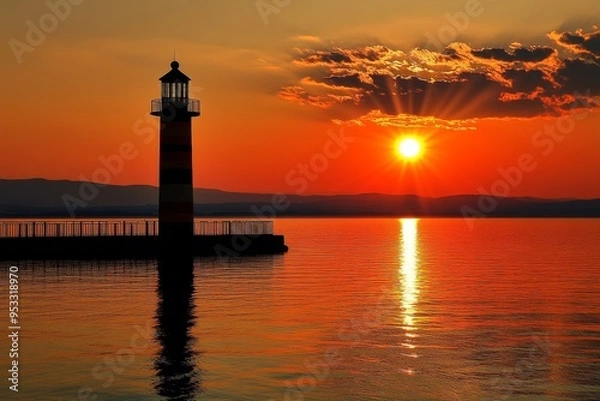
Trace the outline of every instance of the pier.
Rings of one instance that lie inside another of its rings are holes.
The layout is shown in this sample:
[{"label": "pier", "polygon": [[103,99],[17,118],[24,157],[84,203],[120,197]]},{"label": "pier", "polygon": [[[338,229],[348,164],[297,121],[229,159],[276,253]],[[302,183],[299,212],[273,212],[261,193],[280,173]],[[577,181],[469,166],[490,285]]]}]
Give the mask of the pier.
[{"label": "pier", "polygon": [[181,71],[179,62],[173,60],[170,64],[171,69],[159,78],[162,97],[151,101],[150,114],[160,119],[159,152],[159,207],[158,220],[115,220],[93,221],[78,220],[60,221],[0,221],[0,260],[44,260],[126,259],[139,258],[184,259],[195,256],[229,257],[264,254],[279,254],[288,251],[283,235],[274,235],[273,221],[196,221],[194,217],[193,161],[192,120],[200,115],[200,101],[189,97],[191,79]]},{"label": "pier", "polygon": [[[67,260],[106,259],[155,258],[159,256],[160,245],[159,224],[158,220],[111,220],[97,221],[78,220],[74,221],[0,221],[0,260],[19,260],[62,259]],[[274,225],[272,221],[195,221],[192,242],[192,256],[229,257],[266,254],[280,254],[287,251],[283,236],[274,234]]]}]

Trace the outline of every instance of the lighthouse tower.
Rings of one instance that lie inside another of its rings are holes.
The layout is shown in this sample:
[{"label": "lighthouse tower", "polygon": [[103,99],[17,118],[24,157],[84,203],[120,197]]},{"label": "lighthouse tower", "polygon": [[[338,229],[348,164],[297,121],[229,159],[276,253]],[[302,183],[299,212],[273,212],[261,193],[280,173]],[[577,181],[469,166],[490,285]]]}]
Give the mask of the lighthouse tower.
[{"label": "lighthouse tower", "polygon": [[190,78],[180,71],[178,62],[174,61],[170,64],[171,70],[160,78],[161,86],[161,98],[152,100],[151,107],[151,114],[160,118],[159,171],[159,232],[162,252],[190,254],[194,232],[192,153],[192,118],[200,115],[200,104],[199,100],[189,98],[189,86]]}]

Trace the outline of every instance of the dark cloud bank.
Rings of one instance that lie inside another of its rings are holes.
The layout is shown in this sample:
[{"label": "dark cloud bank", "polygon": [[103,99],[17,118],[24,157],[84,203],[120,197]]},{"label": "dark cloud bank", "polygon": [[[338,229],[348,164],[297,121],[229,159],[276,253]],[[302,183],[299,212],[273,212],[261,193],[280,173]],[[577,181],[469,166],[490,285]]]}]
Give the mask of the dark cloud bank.
[{"label": "dark cloud bank", "polygon": [[490,48],[474,49],[463,43],[453,43],[442,52],[416,48],[407,52],[378,45],[359,48],[339,48],[323,50],[304,49],[294,62],[303,77],[297,84],[283,88],[279,95],[285,99],[326,109],[333,115],[348,120],[372,120],[387,116],[407,115],[416,118],[432,118],[447,120],[463,120],[491,117],[531,117],[564,114],[574,109],[597,108],[600,91],[600,29],[589,32],[552,32],[547,36],[552,40],[553,46],[524,46],[516,42],[505,48]]}]

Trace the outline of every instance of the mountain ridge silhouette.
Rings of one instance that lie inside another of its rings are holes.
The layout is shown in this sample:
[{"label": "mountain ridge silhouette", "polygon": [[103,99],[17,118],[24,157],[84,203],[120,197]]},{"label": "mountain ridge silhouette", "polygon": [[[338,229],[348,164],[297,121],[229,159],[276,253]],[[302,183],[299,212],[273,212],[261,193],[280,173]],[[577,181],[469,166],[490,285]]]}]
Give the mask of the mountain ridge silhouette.
[{"label": "mountain ridge silhouette", "polygon": [[[277,216],[400,216],[468,217],[472,216],[507,217],[600,217],[600,199],[549,199],[530,197],[487,198],[482,195],[455,195],[433,198],[414,195],[398,195],[373,193],[326,195],[307,195],[287,194],[278,206],[274,202],[274,194],[231,192],[216,189],[194,188],[195,212],[197,216],[235,216],[272,218],[273,212]],[[158,187],[148,185],[106,185],[77,181],[34,178],[30,179],[0,179],[0,217],[38,217],[53,216],[57,217],[128,216],[157,216]],[[70,214],[65,199],[80,201],[84,205],[78,207]]]}]

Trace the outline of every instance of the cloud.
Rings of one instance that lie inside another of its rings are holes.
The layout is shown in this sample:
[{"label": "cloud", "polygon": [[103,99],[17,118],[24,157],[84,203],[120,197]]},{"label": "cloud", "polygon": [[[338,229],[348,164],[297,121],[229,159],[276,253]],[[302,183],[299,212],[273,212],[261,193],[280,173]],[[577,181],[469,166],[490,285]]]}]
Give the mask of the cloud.
[{"label": "cloud", "polygon": [[529,48],[518,47],[513,49],[510,52],[502,48],[488,48],[477,50],[472,50],[472,54],[476,57],[488,59],[493,59],[501,61],[512,62],[520,61],[523,62],[540,62],[547,59],[554,54],[557,50],[547,47],[537,47]]},{"label": "cloud", "polygon": [[555,85],[551,82],[543,71],[536,69],[529,70],[523,69],[506,69],[503,74],[504,78],[510,81],[511,91],[518,92],[534,93],[539,88],[545,90],[549,90]]},{"label": "cloud", "polygon": [[319,43],[321,42],[321,38],[317,36],[309,35],[297,35],[292,37],[292,40],[295,41],[300,42]]},{"label": "cloud", "polygon": [[341,52],[332,51],[330,52],[322,51],[318,51],[308,55],[303,59],[299,60],[299,62],[304,63],[308,65],[332,65],[340,63],[349,63],[353,60],[347,55]]},{"label": "cloud", "polygon": [[342,120],[333,120],[334,124],[349,126],[366,126],[369,124],[386,127],[400,127],[406,129],[424,130],[431,129],[442,129],[458,131],[463,131],[476,129],[477,121],[473,119],[465,120],[446,120],[429,116],[430,117],[424,117],[407,114],[401,114],[393,116],[385,114],[379,110],[374,110],[357,119],[344,121]]},{"label": "cloud", "polygon": [[551,32],[548,36],[558,45],[576,54],[590,56],[594,58],[600,57],[600,29],[596,29],[590,33],[586,33],[580,29],[573,32],[566,32],[560,33],[556,31]]},{"label": "cloud", "polygon": [[[598,51],[598,32],[585,33],[579,30],[574,33],[553,33],[549,35],[560,47],[528,46],[514,42],[506,48],[488,48],[474,49],[464,43],[453,43],[442,51],[417,48],[406,51],[379,45],[352,48],[302,49],[292,65],[302,77],[297,83],[283,88],[279,95],[286,100],[327,109],[333,119],[354,124],[368,122],[380,125],[396,123],[409,125],[443,127],[450,129],[468,129],[474,119],[511,117],[518,118],[564,114],[571,108],[597,108],[600,91],[600,65],[595,58]],[[560,57],[560,48],[566,48],[573,54],[586,57]],[[459,125],[457,121],[470,121]]]},{"label": "cloud", "polygon": [[578,59],[567,59],[558,71],[557,75],[557,79],[564,93],[570,93],[590,91],[593,96],[600,96],[600,64]]}]

